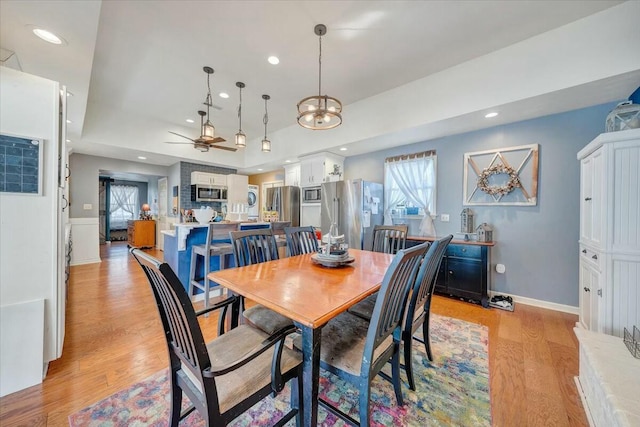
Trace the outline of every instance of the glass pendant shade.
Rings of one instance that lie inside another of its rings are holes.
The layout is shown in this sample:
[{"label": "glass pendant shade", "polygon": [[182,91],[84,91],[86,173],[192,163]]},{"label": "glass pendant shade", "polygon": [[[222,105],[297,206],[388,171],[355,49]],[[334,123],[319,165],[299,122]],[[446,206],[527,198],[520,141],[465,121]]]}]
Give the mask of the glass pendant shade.
[{"label": "glass pendant shade", "polygon": [[245,147],[246,145],[246,135],[242,132],[241,131],[235,134],[235,145],[239,147]]},{"label": "glass pendant shade", "polygon": [[325,95],[321,95],[322,91],[321,87],[322,77],[322,36],[327,33],[326,25],[319,24],[314,27],[314,33],[319,36],[319,58],[318,62],[319,66],[318,95],[310,96],[303,99],[297,104],[298,113],[297,120],[299,124],[303,127],[314,130],[321,130],[334,128],[338,126],[342,123],[342,103],[336,98]]},{"label": "glass pendant shade", "polygon": [[270,152],[271,150],[271,141],[265,138],[265,139],[262,140],[262,152]]},{"label": "glass pendant shade", "polygon": [[242,90],[246,85],[242,82],[236,82],[236,85],[239,89],[239,104],[238,109],[239,131],[235,135],[235,145],[240,148],[246,147],[246,135],[242,131]]},{"label": "glass pendant shade", "polygon": [[215,135],[215,128],[212,123],[208,120],[207,120],[202,127],[202,132],[201,139],[205,140],[206,141],[211,141],[214,139]]},{"label": "glass pendant shade", "polygon": [[265,113],[263,118],[264,128],[265,133],[262,142],[262,152],[270,152],[271,150],[271,142],[267,137],[268,112],[267,107],[267,102],[270,98],[270,96],[265,94],[266,95],[262,95],[263,100],[264,98],[265,104]]},{"label": "glass pendant shade", "polygon": [[302,126],[306,128],[318,130],[323,129],[330,129],[339,126],[342,122],[342,105],[340,101],[335,98],[326,95],[322,96],[317,95],[305,98],[298,103],[298,123]]}]

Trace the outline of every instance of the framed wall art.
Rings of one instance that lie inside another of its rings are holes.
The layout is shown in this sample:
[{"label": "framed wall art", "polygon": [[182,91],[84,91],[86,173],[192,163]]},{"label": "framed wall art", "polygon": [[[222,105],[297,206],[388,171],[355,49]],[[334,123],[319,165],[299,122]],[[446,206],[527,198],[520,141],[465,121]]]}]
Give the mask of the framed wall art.
[{"label": "framed wall art", "polygon": [[533,144],[506,148],[467,153],[464,154],[463,204],[467,206],[474,205],[496,205],[533,206],[537,205],[538,179],[538,160],[539,144]]},{"label": "framed wall art", "polygon": [[43,183],[43,156],[44,148],[42,139],[23,137],[6,134],[0,134],[0,192],[33,195],[42,195]]}]

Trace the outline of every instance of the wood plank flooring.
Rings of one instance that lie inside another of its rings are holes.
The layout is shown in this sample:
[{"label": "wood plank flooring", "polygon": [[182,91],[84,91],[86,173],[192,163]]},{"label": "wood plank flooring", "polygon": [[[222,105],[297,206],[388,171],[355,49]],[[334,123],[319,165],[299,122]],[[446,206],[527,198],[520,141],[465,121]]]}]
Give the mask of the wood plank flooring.
[{"label": "wood plank flooring", "polygon": [[[50,363],[48,374],[43,383],[0,399],[0,425],[4,427],[15,426],[68,426],[67,416],[146,377],[167,366],[168,357],[159,319],[149,286],[140,268],[128,254],[125,242],[101,246],[102,263],[72,267],[68,294],[66,335],[62,358]],[[484,309],[478,306],[442,297],[434,297],[432,312],[489,326],[490,388],[494,426],[584,426],[588,424],[572,378],[578,374],[578,344],[572,329],[577,320],[577,316],[518,304],[514,313],[495,309]],[[200,319],[206,339],[214,338],[216,332],[217,316]],[[151,255],[161,257],[163,252],[150,250]]]}]

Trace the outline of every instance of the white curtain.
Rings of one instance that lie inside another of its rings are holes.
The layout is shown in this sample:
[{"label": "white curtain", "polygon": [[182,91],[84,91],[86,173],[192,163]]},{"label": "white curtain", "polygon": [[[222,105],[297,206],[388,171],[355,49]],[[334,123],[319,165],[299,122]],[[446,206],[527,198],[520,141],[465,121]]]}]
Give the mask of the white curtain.
[{"label": "white curtain", "polygon": [[124,185],[110,185],[110,205],[109,209],[110,221],[110,230],[127,229],[127,221],[135,219],[139,204],[138,187],[136,186]]},{"label": "white curtain", "polygon": [[[425,153],[406,158],[388,159],[385,163],[385,181],[388,179],[392,180],[394,185],[384,186],[392,189],[388,207],[385,211],[385,224],[387,224],[386,216],[387,212],[398,203],[405,200],[415,206],[422,208],[424,215],[419,228],[421,236],[436,236],[435,228],[431,216],[430,207],[434,205],[435,197],[436,159],[435,155]],[[393,189],[396,185],[402,196],[396,196]]]},{"label": "white curtain", "polygon": [[385,208],[384,213],[384,225],[393,225],[393,222],[391,212],[394,207],[406,199],[403,193],[396,184],[389,170],[389,163],[385,163],[385,168],[384,175],[385,179],[384,188],[384,204]]}]

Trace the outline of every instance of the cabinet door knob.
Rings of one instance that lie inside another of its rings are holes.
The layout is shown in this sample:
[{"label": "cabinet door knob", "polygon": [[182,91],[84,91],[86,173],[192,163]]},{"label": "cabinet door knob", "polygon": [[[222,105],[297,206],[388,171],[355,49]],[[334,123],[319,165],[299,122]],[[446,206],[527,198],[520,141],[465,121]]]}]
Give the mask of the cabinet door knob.
[{"label": "cabinet door knob", "polygon": [[592,257],[592,259],[597,260],[598,259],[597,255],[594,254]]},{"label": "cabinet door knob", "polygon": [[452,270],[449,270],[449,274],[452,275],[454,274]]},{"label": "cabinet door knob", "polygon": [[584,249],[583,248],[582,253],[586,254],[588,252],[586,251],[588,250]]},{"label": "cabinet door knob", "polygon": [[590,289],[586,287],[583,288],[585,292],[590,292]]},{"label": "cabinet door knob", "polygon": [[587,201],[591,201],[593,199],[591,197],[587,197],[583,200]]},{"label": "cabinet door knob", "polygon": [[598,290],[597,292],[598,296],[602,297],[602,289],[598,289]]}]

